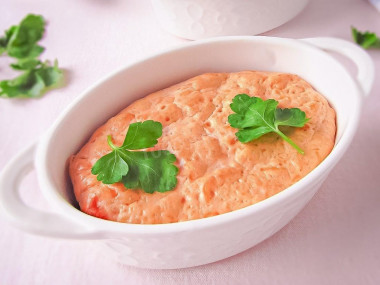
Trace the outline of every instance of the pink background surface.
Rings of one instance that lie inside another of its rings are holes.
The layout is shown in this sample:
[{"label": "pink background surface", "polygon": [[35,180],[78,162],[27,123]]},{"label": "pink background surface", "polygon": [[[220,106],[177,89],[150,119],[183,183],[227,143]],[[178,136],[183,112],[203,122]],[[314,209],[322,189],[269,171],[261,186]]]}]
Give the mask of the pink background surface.
[{"label": "pink background surface", "polygon": [[[0,284],[218,284],[380,284],[380,174],[380,126],[380,81],[376,80],[371,96],[365,100],[359,130],[349,150],[331,174],[318,193],[301,213],[288,225],[272,237],[253,248],[231,258],[205,266],[179,270],[144,270],[121,265],[104,257],[94,242],[55,240],[27,234],[15,229],[0,218]],[[114,70],[160,50],[185,42],[161,30],[155,18],[149,1],[125,0],[80,0],[76,1],[50,0],[0,0],[1,13],[0,22],[0,32],[18,22],[29,12],[42,14],[49,22],[42,45],[47,48],[42,58],[51,59],[58,58],[61,66],[66,70],[67,85],[63,88],[55,90],[36,100],[16,100],[0,99],[0,171],[8,160],[30,142],[35,140],[46,131],[62,110],[87,87]],[[269,36],[298,38],[320,36],[331,36],[350,40],[350,25],[362,30],[366,29],[380,33],[380,14],[364,0],[313,0],[300,15],[286,24],[265,34]],[[49,207],[41,196],[35,174],[31,173],[25,179],[22,185],[26,202],[42,208]],[[7,67],[7,60],[0,57],[0,79],[7,78],[12,75]],[[377,67],[380,71],[380,49],[369,52]]]}]

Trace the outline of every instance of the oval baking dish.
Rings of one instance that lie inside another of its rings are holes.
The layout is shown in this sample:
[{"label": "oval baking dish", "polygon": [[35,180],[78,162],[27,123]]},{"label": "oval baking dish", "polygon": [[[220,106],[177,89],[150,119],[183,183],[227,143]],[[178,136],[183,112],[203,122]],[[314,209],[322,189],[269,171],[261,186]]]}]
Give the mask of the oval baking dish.
[{"label": "oval baking dish", "polygon": [[[374,76],[374,66],[368,55],[360,48],[346,41],[330,38],[319,38],[300,40],[260,37],[225,37],[190,43],[148,58],[117,71],[87,90],[64,111],[52,127],[40,141],[24,150],[7,165],[0,176],[0,206],[5,217],[15,226],[31,233],[53,237],[99,241],[106,251],[114,255],[122,263],[139,267],[163,269],[189,267],[213,262],[246,250],[272,235],[284,226],[306,205],[349,146],[358,125],[362,98],[370,92]],[[248,207],[218,216],[178,223],[151,225],[127,224],[98,219],[82,212],[76,207],[67,170],[68,158],[82,146],[95,129],[130,103],[152,92],[205,72],[233,72],[242,70],[263,70],[297,74],[310,83],[329,100],[337,115],[337,134],[334,148],[324,161],[303,179],[281,192],[263,201]],[[18,185],[26,169],[35,166],[43,195],[54,209],[55,213],[42,212],[25,205],[20,198]],[[341,64],[323,50],[335,51],[352,59],[359,69],[357,79],[352,78]]]}]

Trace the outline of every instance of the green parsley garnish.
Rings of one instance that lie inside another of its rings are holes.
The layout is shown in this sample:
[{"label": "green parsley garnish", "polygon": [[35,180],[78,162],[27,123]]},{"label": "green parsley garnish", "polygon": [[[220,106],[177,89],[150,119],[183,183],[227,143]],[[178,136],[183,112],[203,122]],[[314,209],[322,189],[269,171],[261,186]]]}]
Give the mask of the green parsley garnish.
[{"label": "green parsley garnish", "polygon": [[358,31],[355,27],[351,27],[352,35],[354,41],[362,47],[366,49],[373,48],[380,48],[380,39],[375,33],[367,31],[363,32]]},{"label": "green parsley garnish", "polygon": [[[62,76],[62,71],[58,67],[56,60],[53,67],[47,62],[43,63],[39,61],[26,61],[23,63],[14,64],[14,68],[26,71],[19,76],[11,80],[4,80],[0,82],[0,97],[6,97],[10,98],[15,97],[26,97],[28,98],[39,97],[46,89],[60,80]],[[32,64],[35,66],[28,69],[24,68],[22,64]]]},{"label": "green parsley garnish", "polygon": [[141,189],[148,193],[159,192],[165,192],[174,189],[177,183],[177,178],[178,168],[173,164],[176,160],[175,155],[166,150],[150,151],[130,151],[152,147],[157,144],[157,140],[162,134],[162,123],[149,120],[147,121],[134,123],[130,125],[123,143],[120,147],[115,146],[110,135],[108,137],[108,143],[112,150],[110,153],[100,158],[92,167],[92,174],[97,175],[97,179],[105,184],[111,184],[121,182],[129,189]]},{"label": "green parsley garnish", "polygon": [[0,55],[5,53],[9,56],[17,59],[16,63],[11,64],[12,68],[19,71],[23,71],[23,73],[14,79],[0,81],[0,97],[14,98],[15,97],[22,97],[33,98],[41,96],[47,88],[57,83],[62,79],[63,75],[62,71],[58,67],[56,59],[53,66],[47,61],[41,62],[38,58],[45,48],[38,45],[38,41],[42,38],[45,30],[45,21],[42,16],[29,14],[21,22],[18,26],[13,26],[8,29],[3,37],[0,37]]},{"label": "green parsley garnish", "polygon": [[18,26],[13,26],[8,29],[5,33],[4,37],[0,38],[0,46],[6,51],[9,56],[16,58],[33,58],[39,56],[43,52],[44,48],[36,44],[42,37],[44,33],[45,22],[42,16],[29,14],[22,20]]},{"label": "green parsley garnish", "polygon": [[240,130],[235,134],[239,141],[246,143],[259,138],[260,137],[265,134],[273,132],[277,134],[296,149],[301,155],[305,152],[301,149],[288,137],[279,129],[280,126],[303,127],[308,120],[304,112],[297,108],[285,109],[277,108],[278,101],[272,99],[264,100],[258,97],[251,97],[246,94],[239,94],[234,97],[232,104],[230,104],[231,109],[236,113],[229,115],[228,120],[231,126]]}]

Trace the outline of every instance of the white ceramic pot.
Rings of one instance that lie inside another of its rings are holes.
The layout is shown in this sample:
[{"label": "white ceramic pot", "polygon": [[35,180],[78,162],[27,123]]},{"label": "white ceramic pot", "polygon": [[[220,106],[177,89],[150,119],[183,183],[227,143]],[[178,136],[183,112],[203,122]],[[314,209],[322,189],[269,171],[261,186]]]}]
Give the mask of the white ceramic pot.
[{"label": "white ceramic pot", "polygon": [[[209,263],[234,255],[247,249],[266,239],[287,224],[306,204],[313,196],[321,184],[349,146],[358,125],[361,103],[365,95],[369,93],[374,79],[374,66],[368,55],[358,46],[342,40],[330,38],[319,38],[299,40],[263,37],[227,37],[195,42],[158,54],[124,68],[112,74],[87,90],[64,111],[52,127],[40,141],[24,150],[5,167],[0,176],[0,204],[3,215],[17,227],[34,234],[67,239],[97,240],[122,263],[145,268],[183,268]],[[126,224],[104,220],[87,215],[74,207],[71,183],[67,174],[67,160],[70,155],[77,152],[94,130],[112,116],[135,100],[150,93],[204,72],[230,72],[242,70],[262,70],[295,73],[308,81],[320,92],[326,96],[336,111],[338,128],[335,146],[326,159],[308,175],[287,189],[257,204],[232,212],[213,217],[179,223],[155,225]],[[35,166],[42,193],[56,213],[45,213],[27,206],[21,200],[18,186],[26,170]],[[322,49],[338,52],[351,58],[358,68],[358,77],[352,78],[343,66]]]},{"label": "white ceramic pot", "polygon": [[281,25],[290,20],[303,10],[309,0],[288,0],[284,1],[274,0],[152,0],[153,9],[160,24],[164,29],[173,34],[180,37],[192,40],[218,36],[255,35],[265,32]]}]

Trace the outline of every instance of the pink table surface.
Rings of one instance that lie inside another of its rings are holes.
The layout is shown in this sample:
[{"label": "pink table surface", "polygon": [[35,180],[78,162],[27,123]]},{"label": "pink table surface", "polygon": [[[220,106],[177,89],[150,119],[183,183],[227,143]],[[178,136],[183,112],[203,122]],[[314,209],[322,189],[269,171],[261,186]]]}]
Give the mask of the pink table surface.
[{"label": "pink table surface", "polygon": [[[253,248],[228,259],[208,265],[189,269],[162,271],[138,269],[118,264],[104,257],[94,242],[57,240],[26,234],[8,225],[4,220],[0,220],[0,284],[224,284],[380,284],[380,179],[379,170],[380,126],[380,81],[376,80],[371,96],[365,100],[359,129],[348,152],[331,174],[318,193],[302,212],[288,225],[272,237]],[[16,23],[29,12],[43,14],[49,23],[42,45],[48,48],[42,57],[49,59],[58,58],[61,66],[66,70],[67,86],[48,93],[43,98],[36,100],[16,100],[0,99],[0,170],[21,149],[44,133],[64,108],[88,86],[117,68],[158,51],[185,42],[161,30],[156,21],[149,1],[125,0],[80,0],[76,1],[50,0],[1,0],[0,31]],[[350,40],[350,25],[380,33],[380,15],[364,0],[313,0],[298,17],[284,25],[264,34],[270,36],[298,38],[320,36],[332,36]],[[35,173],[30,173],[22,184],[25,200],[38,207],[49,207],[39,193]],[[0,79],[10,76],[6,59],[0,57]],[[380,71],[380,49],[369,52]]]}]

